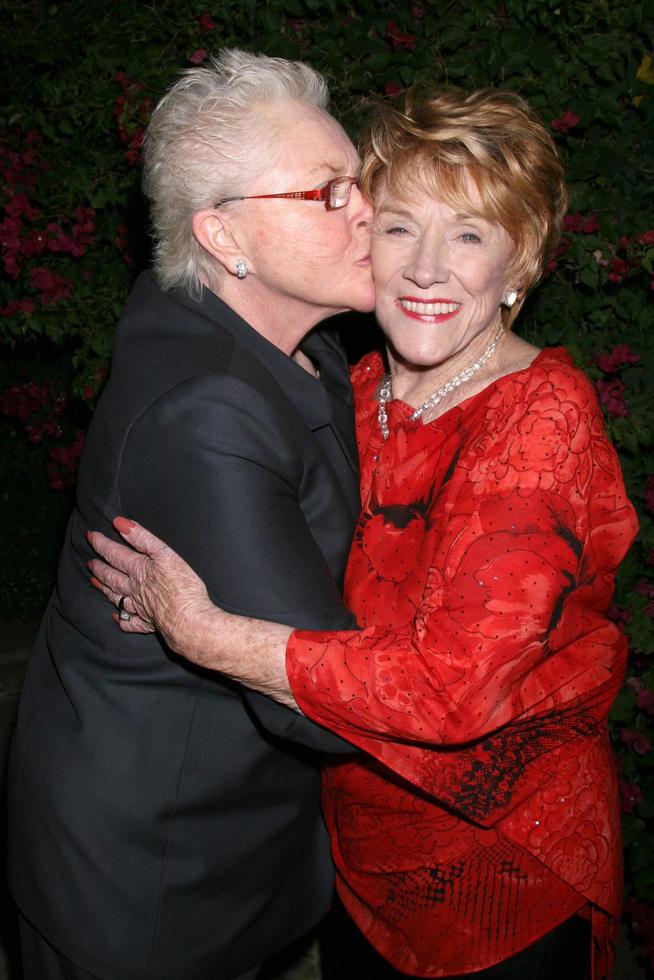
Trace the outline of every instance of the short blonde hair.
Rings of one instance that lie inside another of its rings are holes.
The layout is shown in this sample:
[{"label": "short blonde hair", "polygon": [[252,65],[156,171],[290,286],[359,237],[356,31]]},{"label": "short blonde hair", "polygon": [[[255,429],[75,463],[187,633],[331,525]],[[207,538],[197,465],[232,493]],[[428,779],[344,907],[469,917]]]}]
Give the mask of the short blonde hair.
[{"label": "short blonde hair", "polygon": [[[520,299],[505,320],[512,322],[528,289],[540,279],[558,244],[568,201],[563,168],[552,138],[532,109],[515,93],[486,89],[467,94],[456,90],[440,91],[425,99],[409,92],[403,112],[388,103],[378,106],[368,133],[363,140],[362,190],[373,202],[382,179],[396,198],[406,199],[415,187],[425,187],[450,205],[504,226],[515,245],[511,274]],[[469,176],[477,187],[482,203],[470,199]]]},{"label": "short blonde hair", "polygon": [[163,290],[183,285],[193,298],[200,299],[203,280],[214,285],[219,274],[216,262],[196,241],[191,228],[194,213],[224,198],[240,196],[248,181],[271,166],[270,154],[276,134],[271,107],[297,101],[326,110],[329,94],[324,78],[307,64],[234,49],[224,49],[205,66],[184,71],[155,108],[145,134],[143,189],[150,200],[154,242],[154,271]]}]

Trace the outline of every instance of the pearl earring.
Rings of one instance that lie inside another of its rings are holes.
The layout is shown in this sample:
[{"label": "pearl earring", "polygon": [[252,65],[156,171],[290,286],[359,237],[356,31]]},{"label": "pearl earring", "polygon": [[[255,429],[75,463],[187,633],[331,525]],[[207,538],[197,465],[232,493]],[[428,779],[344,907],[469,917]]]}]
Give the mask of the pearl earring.
[{"label": "pearl earring", "polygon": [[503,304],[509,308],[513,306],[516,301],[518,295],[516,289],[509,289],[505,294],[503,298]]},{"label": "pearl earring", "polygon": [[244,259],[240,258],[236,261],[236,274],[239,279],[243,279],[247,276],[248,272],[247,264]]}]

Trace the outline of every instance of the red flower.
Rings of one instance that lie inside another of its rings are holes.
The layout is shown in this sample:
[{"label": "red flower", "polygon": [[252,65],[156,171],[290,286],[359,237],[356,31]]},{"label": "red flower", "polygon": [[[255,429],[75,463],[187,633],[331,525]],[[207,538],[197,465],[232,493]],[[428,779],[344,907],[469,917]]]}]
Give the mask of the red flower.
[{"label": "red flower", "polygon": [[599,223],[597,215],[590,215],[584,222],[581,229],[584,234],[588,235],[597,232],[599,229]]},{"label": "red flower", "polygon": [[387,35],[391,42],[394,50],[403,50],[410,51],[415,49],[417,38],[415,34],[406,34],[402,33],[394,20],[387,21]]},{"label": "red flower", "polygon": [[654,245],[654,230],[648,230],[636,236],[635,240],[643,244],[650,245]]},{"label": "red flower", "polygon": [[615,373],[620,367],[631,364],[635,364],[639,362],[639,357],[628,345],[623,343],[614,347],[608,354],[598,356],[595,360],[596,363],[604,373]]},{"label": "red flower", "polygon": [[404,91],[404,87],[400,84],[396,82],[388,82],[385,87],[385,94],[391,98],[398,98],[402,93]]},{"label": "red flower", "polygon": [[595,384],[601,404],[605,409],[608,414],[614,417],[626,417],[631,414],[623,396],[627,387],[620,379],[609,381],[600,378]]},{"label": "red flower", "polygon": [[209,12],[205,12],[200,16],[199,20],[199,24],[201,32],[206,33],[211,31],[215,29],[215,25],[211,18],[211,14]]},{"label": "red flower", "polygon": [[566,134],[572,129],[576,127],[580,122],[580,118],[569,109],[566,109],[562,116],[553,120],[551,124],[553,129],[562,133]]},{"label": "red flower", "polygon": [[200,65],[208,56],[208,52],[205,48],[200,48],[193,52],[189,59],[192,64],[196,65]]}]

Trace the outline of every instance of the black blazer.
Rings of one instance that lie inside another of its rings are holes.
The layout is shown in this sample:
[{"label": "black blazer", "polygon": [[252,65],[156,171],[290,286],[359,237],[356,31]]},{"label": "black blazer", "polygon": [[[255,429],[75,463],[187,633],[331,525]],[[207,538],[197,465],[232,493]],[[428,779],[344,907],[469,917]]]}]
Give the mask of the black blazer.
[{"label": "black blazer", "polygon": [[299,715],[177,659],[156,636],[124,636],[112,622],[110,605],[88,585],[86,529],[112,533],[110,521],[119,512],[139,520],[178,550],[207,582],[211,595],[224,608],[307,628],[350,628],[355,624],[339,598],[343,572],[359,504],[351,398],[345,359],[336,341],[317,331],[302,345],[321,367],[320,383],[258,334],[208,290],[198,304],[181,291],[163,295],[149,273],[139,279],[117,331],[111,378],[95,412],[80,468],[77,499],[60,562],[58,582],[27,670],[10,769],[10,883],[19,907],[53,945],[87,971],[110,980],[223,980],[240,974],[306,930],[321,917],[331,897],[332,875],[327,842],[319,813],[319,755],[306,746],[327,751],[347,749],[344,742]]}]

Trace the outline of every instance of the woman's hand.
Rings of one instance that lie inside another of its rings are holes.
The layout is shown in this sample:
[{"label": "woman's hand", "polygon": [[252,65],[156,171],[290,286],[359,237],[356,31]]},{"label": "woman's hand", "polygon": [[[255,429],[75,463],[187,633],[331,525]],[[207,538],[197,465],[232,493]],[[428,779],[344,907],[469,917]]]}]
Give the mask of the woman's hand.
[{"label": "woman's hand", "polygon": [[221,612],[209,599],[205,585],[185,561],[163,542],[141,526],[120,516],[112,523],[131,547],[118,543],[97,532],[88,532],[87,537],[94,550],[105,560],[93,559],[88,564],[93,576],[90,582],[120,609],[120,600],[124,596],[122,608],[127,615],[115,613],[114,618],[124,632],[135,633],[160,632],[170,648],[197,662],[196,641],[200,633],[203,619],[210,610],[213,615]]},{"label": "woman's hand", "polygon": [[185,561],[163,542],[137,523],[119,516],[112,523],[130,547],[118,543],[97,532],[87,532],[88,541],[103,560],[93,559],[88,564],[93,576],[91,582],[122,612],[113,616],[123,632],[146,633],[158,630],[170,648],[200,666],[217,671],[294,709],[299,710],[289,686],[285,665],[286,642],[292,631],[290,627],[226,613],[211,601],[205,585]]}]

